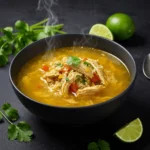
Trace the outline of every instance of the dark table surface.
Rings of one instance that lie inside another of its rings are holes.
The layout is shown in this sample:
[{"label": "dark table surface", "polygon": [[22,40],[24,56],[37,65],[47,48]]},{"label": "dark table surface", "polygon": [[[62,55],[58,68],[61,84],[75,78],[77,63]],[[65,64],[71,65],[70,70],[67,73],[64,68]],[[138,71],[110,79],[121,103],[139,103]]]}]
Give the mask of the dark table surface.
[{"label": "dark table surface", "polygon": [[[43,121],[29,112],[20,102],[12,89],[9,79],[8,73],[9,65],[3,68],[0,68],[0,105],[6,102],[10,102],[15,107],[19,110],[20,120],[25,120],[31,125],[35,134],[35,138],[29,143],[20,143],[16,141],[9,141],[7,138],[7,127],[8,125],[6,121],[0,124],[0,150],[81,150],[86,149],[87,144],[91,141],[96,141],[100,138],[106,140],[110,143],[112,150],[125,150],[129,149],[134,150],[150,150],[150,121],[149,123],[150,115],[150,82],[144,76],[141,68],[144,57],[150,52],[150,4],[149,0],[78,0],[74,1],[68,0],[59,0],[57,6],[55,6],[54,12],[58,17],[59,23],[64,23],[66,27],[63,29],[69,33],[87,33],[91,26],[96,23],[104,23],[109,15],[116,12],[123,12],[132,16],[136,26],[136,32],[132,38],[119,44],[123,45],[133,56],[137,65],[137,77],[135,85],[126,103],[114,114],[113,114],[107,119],[102,122],[96,124],[78,128],[61,126],[54,126]],[[0,27],[10,26],[13,25],[16,20],[23,20],[28,22],[31,24],[44,19],[47,15],[44,10],[38,11],[37,8],[38,0],[26,0],[22,1],[18,0],[0,0]],[[123,125],[137,117],[141,118],[144,128],[144,132],[140,140],[131,144],[122,143],[119,140],[112,136],[115,131]]]}]

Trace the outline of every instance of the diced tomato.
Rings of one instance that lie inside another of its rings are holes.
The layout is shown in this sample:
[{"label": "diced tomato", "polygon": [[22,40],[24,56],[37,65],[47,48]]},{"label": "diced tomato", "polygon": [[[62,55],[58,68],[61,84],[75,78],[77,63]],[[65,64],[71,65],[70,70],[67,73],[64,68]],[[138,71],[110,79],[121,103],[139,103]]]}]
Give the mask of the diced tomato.
[{"label": "diced tomato", "polygon": [[94,73],[92,78],[91,79],[92,82],[96,83],[100,82],[100,80],[99,76],[95,73]]},{"label": "diced tomato", "polygon": [[71,84],[69,90],[70,88],[70,92],[72,92],[76,93],[78,89],[78,86],[75,82]]},{"label": "diced tomato", "polygon": [[43,65],[42,68],[42,70],[47,71],[49,70],[49,66],[47,65]]},{"label": "diced tomato", "polygon": [[71,71],[72,68],[68,65],[63,65],[65,66],[62,68],[63,69],[58,72],[62,73]]},{"label": "diced tomato", "polygon": [[83,58],[83,61],[86,61],[87,59],[88,58]]}]

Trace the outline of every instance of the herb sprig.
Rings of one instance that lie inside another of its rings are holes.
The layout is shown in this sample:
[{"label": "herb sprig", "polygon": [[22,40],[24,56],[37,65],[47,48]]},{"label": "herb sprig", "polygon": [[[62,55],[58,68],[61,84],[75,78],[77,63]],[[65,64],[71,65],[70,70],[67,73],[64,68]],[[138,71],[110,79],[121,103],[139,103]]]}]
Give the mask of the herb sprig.
[{"label": "herb sprig", "polygon": [[30,26],[29,25],[29,24],[25,22],[20,20],[16,21],[16,22],[13,28],[9,26],[4,28],[0,28],[0,32],[2,35],[0,38],[0,67],[5,66],[8,62],[8,56],[12,54],[16,55],[20,50],[33,42],[49,36],[52,36],[56,34],[65,34],[64,30],[63,32],[62,30],[64,25],[63,24],[59,24],[55,25],[47,26],[45,24],[48,20],[48,18]]},{"label": "herb sprig", "polygon": [[69,56],[67,60],[67,64],[69,65],[78,66],[81,62],[80,58],[79,58],[75,56]]},{"label": "herb sprig", "polygon": [[88,145],[87,149],[90,150],[111,150],[110,147],[109,143],[107,141],[99,139],[98,142],[90,142]]},{"label": "herb sprig", "polygon": [[13,140],[18,140],[20,142],[30,142],[32,138],[33,132],[31,129],[31,126],[27,123],[25,121],[21,121],[17,123],[17,125],[11,122],[13,121],[17,121],[19,117],[18,111],[15,108],[11,107],[12,106],[8,103],[5,103],[0,110],[0,122],[3,118],[4,119],[9,123],[8,130],[8,139]]}]

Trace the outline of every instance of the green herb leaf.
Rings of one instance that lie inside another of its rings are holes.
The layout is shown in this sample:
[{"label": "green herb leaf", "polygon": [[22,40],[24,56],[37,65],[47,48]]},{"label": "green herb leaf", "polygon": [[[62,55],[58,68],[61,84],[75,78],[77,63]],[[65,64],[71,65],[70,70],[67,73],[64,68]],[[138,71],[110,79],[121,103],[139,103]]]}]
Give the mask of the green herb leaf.
[{"label": "green herb leaf", "polygon": [[30,39],[27,39],[26,44],[25,42],[25,46],[27,46],[31,44],[32,43],[34,42]]},{"label": "green herb leaf", "polygon": [[70,78],[66,77],[66,81],[69,81],[69,79]]},{"label": "green herb leaf", "polygon": [[5,27],[2,32],[3,32],[3,33],[8,39],[12,39],[13,35],[12,32],[13,32],[13,28],[11,27]]},{"label": "green herb leaf", "polygon": [[83,63],[83,64],[87,66],[88,67],[94,68],[93,67],[91,64],[86,61]]},{"label": "green herb leaf", "polygon": [[5,43],[4,36],[3,36],[1,37],[0,38],[0,47]]},{"label": "green herb leaf", "polygon": [[0,67],[5,66],[8,62],[8,57],[6,56],[0,51]]},{"label": "green herb leaf", "polygon": [[8,103],[6,103],[2,105],[2,108],[4,111],[10,108],[12,106]]},{"label": "green herb leaf", "polygon": [[100,149],[101,150],[110,150],[110,146],[109,143],[104,140],[100,140],[99,138],[98,142],[98,146]]},{"label": "green herb leaf", "polygon": [[5,27],[3,30],[8,32],[11,33],[13,32],[13,28],[11,27]]},{"label": "green herb leaf", "polygon": [[43,25],[48,21],[48,17],[47,19],[41,21],[33,25],[29,26],[28,23],[25,22],[20,20],[16,21],[15,26],[16,31],[13,34],[13,28],[11,27],[0,28],[0,32],[3,34],[0,38],[0,67],[5,66],[8,62],[8,56],[13,53],[15,55],[23,48],[28,45],[34,42],[35,41],[45,38],[49,36],[55,35],[56,33],[63,34],[65,33],[62,31],[60,31],[63,27],[65,25],[61,24],[51,26],[47,26]]},{"label": "green herb leaf", "polygon": [[21,142],[27,142],[31,141],[32,135],[33,135],[33,131],[31,130],[31,126],[25,122],[23,121],[22,121],[17,124],[18,134],[17,139]]},{"label": "green herb leaf", "polygon": [[[2,110],[0,110],[0,120],[4,117],[9,124],[8,129],[8,139],[13,140],[18,140],[20,142],[27,142],[31,141],[32,135],[33,135],[33,131],[31,130],[31,126],[27,123],[23,121],[20,122],[16,125],[12,123],[9,119],[10,117],[12,121],[13,120],[16,120],[17,116],[19,116],[16,109],[12,108],[10,104],[9,103],[5,103],[4,105],[3,103]],[[4,110],[4,114],[3,112]]]},{"label": "green herb leaf", "polygon": [[55,65],[61,67],[64,65],[60,63],[56,63]]},{"label": "green herb leaf", "polygon": [[8,55],[12,54],[12,45],[10,43],[6,42],[1,46],[1,52],[5,55],[7,56]]},{"label": "green herb leaf", "polygon": [[18,20],[17,22],[16,20],[15,27],[16,29],[22,32],[30,31],[29,30],[29,25],[26,23],[20,20]]},{"label": "green herb leaf", "polygon": [[18,134],[18,128],[17,130],[16,125],[12,124],[11,123],[8,127],[8,139],[13,140],[15,140],[17,138]]},{"label": "green herb leaf", "polygon": [[18,120],[19,117],[18,112],[17,110],[11,107],[11,108],[8,109],[4,111],[6,115],[11,121],[15,121]]},{"label": "green herb leaf", "polygon": [[12,108],[10,104],[7,103],[3,105],[2,108],[3,109],[5,114],[11,121],[15,121],[19,118],[18,111],[14,108]]},{"label": "green herb leaf", "polygon": [[3,117],[0,111],[0,121],[2,121]]},{"label": "green herb leaf", "polygon": [[70,65],[78,66],[81,62],[81,61],[78,57],[74,56],[69,56],[67,60],[67,64]]},{"label": "green herb leaf", "polygon": [[36,39],[38,40],[48,37],[48,36],[45,32],[41,32],[37,34]]},{"label": "green herb leaf", "polygon": [[85,61],[84,64],[84,65],[89,66],[91,66],[91,64]]},{"label": "green herb leaf", "polygon": [[97,143],[96,142],[92,142],[88,144],[88,148],[86,149],[91,150],[100,150],[98,147]]}]

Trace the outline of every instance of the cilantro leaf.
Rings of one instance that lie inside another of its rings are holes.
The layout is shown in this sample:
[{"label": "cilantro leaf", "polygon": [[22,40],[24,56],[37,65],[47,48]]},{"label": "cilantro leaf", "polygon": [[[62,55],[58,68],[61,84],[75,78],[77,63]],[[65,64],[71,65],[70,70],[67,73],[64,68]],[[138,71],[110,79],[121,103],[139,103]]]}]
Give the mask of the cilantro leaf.
[{"label": "cilantro leaf", "polygon": [[63,24],[59,24],[55,25],[45,26],[45,24],[48,20],[48,18],[30,26],[29,25],[29,24],[23,21],[19,20],[15,22],[15,27],[13,27],[16,29],[14,33],[13,28],[9,26],[4,28],[0,28],[0,33],[2,33],[2,36],[0,36],[0,67],[1,67],[5,66],[8,62],[8,56],[13,53],[15,55],[23,48],[28,45],[34,42],[35,41],[57,34],[64,34],[64,32],[63,31],[59,31],[63,28],[64,25]]},{"label": "cilantro leaf", "polygon": [[99,150],[98,146],[96,142],[92,142],[88,144],[88,148],[86,149],[91,150]]},{"label": "cilantro leaf", "polygon": [[27,39],[25,43],[25,47],[26,46],[30,44],[34,42],[30,39]]},{"label": "cilantro leaf", "polygon": [[5,110],[9,109],[11,106],[9,103],[5,103],[4,105],[3,103],[2,109]]},{"label": "cilantro leaf", "polygon": [[84,65],[89,66],[91,66],[91,64],[85,61],[84,64]]},{"label": "cilantro leaf", "polygon": [[12,108],[10,104],[6,103],[2,106],[2,108],[5,114],[11,121],[15,121],[19,118],[18,111],[14,108]]},{"label": "cilantro leaf", "polygon": [[2,46],[5,42],[4,38],[6,37],[2,36],[0,39],[0,46]]},{"label": "cilantro leaf", "polygon": [[17,110],[11,107],[12,108],[7,109],[5,112],[6,116],[12,121],[16,121],[19,117],[18,112]]},{"label": "cilantro leaf", "polygon": [[17,126],[18,134],[17,139],[21,142],[27,142],[31,141],[32,135],[33,135],[33,131],[31,129],[30,125],[23,121],[22,121],[18,123]]},{"label": "cilantro leaf", "polygon": [[11,120],[15,120],[18,118],[15,116],[19,116],[18,113],[18,111],[16,109],[12,108],[10,104],[9,103],[5,103],[4,105],[3,103],[2,110],[0,110],[0,121],[1,121],[3,117],[9,124],[8,129],[8,139],[11,140],[18,140],[20,142],[27,142],[31,141],[32,135],[33,135],[33,131],[31,130],[31,126],[27,123],[23,121],[20,121],[16,126],[15,124],[11,122]]},{"label": "cilantro leaf", "polygon": [[1,51],[4,55],[8,55],[12,54],[12,45],[10,43],[6,42],[1,46]]},{"label": "cilantro leaf", "polygon": [[5,36],[9,39],[12,39],[13,36],[12,31],[13,33],[13,28],[11,27],[5,27],[2,31]]},{"label": "cilantro leaf", "polygon": [[55,65],[61,67],[64,65],[60,63],[56,63]]},{"label": "cilantro leaf", "polygon": [[15,27],[16,29],[22,32],[30,31],[29,30],[29,25],[26,23],[20,20],[18,20],[17,22],[16,20]]},{"label": "cilantro leaf", "polygon": [[104,140],[99,139],[98,142],[98,146],[100,149],[101,150],[110,150],[110,147],[109,143]]},{"label": "cilantro leaf", "polygon": [[2,121],[3,117],[0,111],[0,121]]},{"label": "cilantro leaf", "polygon": [[3,30],[7,32],[12,33],[13,32],[13,28],[11,27],[5,27]]},{"label": "cilantro leaf", "polygon": [[31,141],[31,139],[33,134],[33,130],[32,132],[30,125],[23,121],[22,121],[18,123],[17,126],[13,124],[10,124],[8,128],[8,138],[11,140],[16,140],[16,139],[20,142],[27,142]]},{"label": "cilantro leaf", "polygon": [[0,67],[5,66],[8,62],[8,57],[3,54],[1,48],[0,51]]},{"label": "cilantro leaf", "polygon": [[70,78],[66,77],[66,81],[69,81],[69,79]]},{"label": "cilantro leaf", "polygon": [[81,62],[81,61],[78,57],[74,56],[69,56],[67,60],[67,64],[70,65],[78,66]]},{"label": "cilantro leaf", "polygon": [[48,37],[48,35],[44,32],[40,32],[39,34],[38,32],[36,39],[38,40]]},{"label": "cilantro leaf", "polygon": [[16,125],[12,124],[11,123],[8,127],[8,138],[11,140],[15,140],[16,139],[18,135],[18,131],[16,127]]}]

